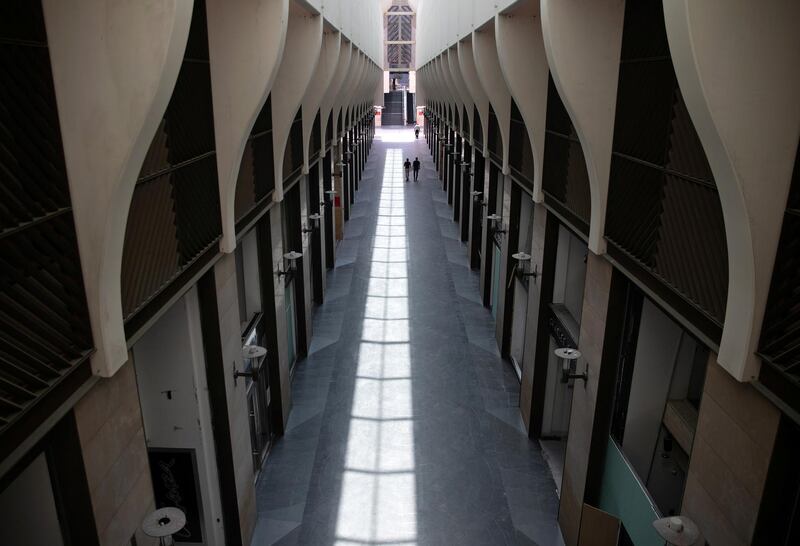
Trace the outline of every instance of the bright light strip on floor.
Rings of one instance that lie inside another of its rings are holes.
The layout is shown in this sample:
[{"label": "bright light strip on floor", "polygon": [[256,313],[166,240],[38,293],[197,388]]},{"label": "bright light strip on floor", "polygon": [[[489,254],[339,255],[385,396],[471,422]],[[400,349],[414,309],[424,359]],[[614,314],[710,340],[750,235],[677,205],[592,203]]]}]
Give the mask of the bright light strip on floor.
[{"label": "bright light strip on floor", "polygon": [[417,544],[415,456],[414,449],[412,387],[409,338],[408,263],[405,211],[403,158],[401,149],[388,149],[380,198],[376,234],[373,240],[372,258],[347,445],[336,532],[336,545],[397,544]]}]

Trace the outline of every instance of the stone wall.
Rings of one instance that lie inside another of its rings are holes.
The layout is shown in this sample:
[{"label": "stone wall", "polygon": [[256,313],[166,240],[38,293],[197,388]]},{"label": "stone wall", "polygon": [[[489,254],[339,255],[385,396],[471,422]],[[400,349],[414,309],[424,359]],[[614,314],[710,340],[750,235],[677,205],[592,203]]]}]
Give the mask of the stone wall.
[{"label": "stone wall", "polygon": [[559,523],[567,546],[575,546],[578,540],[594,421],[600,371],[613,267],[606,259],[588,251],[587,266],[582,313],[579,348],[583,355],[577,365],[577,371],[581,372],[588,367],[588,378],[586,382],[576,381],[573,396],[569,432],[566,449],[559,513]]},{"label": "stone wall", "polygon": [[780,418],[780,411],[750,385],[736,381],[716,361],[716,355],[711,353],[682,505],[683,512],[695,521],[709,543],[734,546],[750,544],[755,526]]},{"label": "stone wall", "polygon": [[[226,369],[224,374],[226,385],[229,424],[241,533],[243,544],[250,544],[256,518],[255,488],[253,482],[254,475],[252,459],[252,446],[249,434],[249,414],[247,405],[245,380],[239,380],[235,385],[231,369]],[[215,266],[215,276],[222,355],[222,365],[228,367],[235,363],[238,370],[243,369],[241,340],[235,258],[233,254],[225,254]]]},{"label": "stone wall", "polygon": [[96,524],[101,546],[125,546],[135,534],[138,546],[155,546],[156,541],[143,535],[140,530],[141,521],[155,507],[141,412],[133,363],[131,359],[110,379],[102,379],[77,403],[74,410]]}]

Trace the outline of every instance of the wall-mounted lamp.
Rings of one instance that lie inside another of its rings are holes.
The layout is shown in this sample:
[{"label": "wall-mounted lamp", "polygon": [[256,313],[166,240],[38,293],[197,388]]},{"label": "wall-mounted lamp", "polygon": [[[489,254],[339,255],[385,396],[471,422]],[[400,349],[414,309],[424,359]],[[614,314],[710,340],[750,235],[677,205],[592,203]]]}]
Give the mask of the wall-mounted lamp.
[{"label": "wall-mounted lamp", "polygon": [[579,379],[583,380],[585,385],[588,378],[588,366],[586,371],[583,373],[575,373],[577,361],[583,354],[577,349],[567,347],[555,349],[554,353],[556,356],[562,359],[562,366],[561,383],[568,383],[570,380]]},{"label": "wall-mounted lamp", "polygon": [[497,214],[487,215],[486,219],[489,223],[489,227],[493,233],[503,234],[507,231],[501,228],[499,230],[496,226],[498,222],[503,218]]},{"label": "wall-mounted lamp", "polygon": [[175,543],[173,537],[174,534],[182,530],[186,525],[186,516],[184,512],[178,508],[174,507],[163,507],[152,512],[145,518],[142,524],[142,530],[147,536],[159,539],[159,546],[173,546]]},{"label": "wall-mounted lamp", "polygon": [[477,203],[484,204],[481,198],[483,192],[479,191],[472,191],[471,194],[474,202]]},{"label": "wall-mounted lamp", "polygon": [[529,270],[532,257],[528,254],[523,252],[517,252],[511,256],[517,261],[517,266],[520,274],[524,277],[533,277],[534,279],[538,278],[539,273],[537,264],[533,264],[533,271]]},{"label": "wall-mounted lamp", "polygon": [[302,233],[311,233],[315,231],[319,228],[319,223],[321,216],[319,213],[308,215],[308,219],[310,222],[306,227],[302,229]]},{"label": "wall-mounted lamp", "polygon": [[662,538],[669,544],[675,546],[689,546],[693,545],[698,541],[700,534],[698,527],[692,520],[685,516],[674,516],[658,519],[653,522],[653,526]]},{"label": "wall-mounted lamp", "polygon": [[[242,349],[242,357],[246,360],[258,359],[264,357],[268,351],[264,347],[253,345],[245,345]],[[255,365],[251,365],[249,370],[245,371],[238,371],[236,368],[236,363],[234,363],[233,370],[234,386],[236,384],[239,377],[247,377],[254,381],[258,381],[258,372],[259,366],[257,361]]]},{"label": "wall-mounted lamp", "polygon": [[280,268],[277,273],[279,277],[288,275],[289,273],[293,273],[296,269],[296,261],[304,255],[300,252],[293,251],[286,253],[283,257],[287,264],[287,268],[281,272]]}]

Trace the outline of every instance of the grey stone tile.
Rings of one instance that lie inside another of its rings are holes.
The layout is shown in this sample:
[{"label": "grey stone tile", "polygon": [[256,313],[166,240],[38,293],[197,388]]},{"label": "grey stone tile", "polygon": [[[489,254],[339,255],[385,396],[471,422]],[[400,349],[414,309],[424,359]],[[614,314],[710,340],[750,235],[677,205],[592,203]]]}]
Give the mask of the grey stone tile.
[{"label": "grey stone tile", "polygon": [[[258,522],[252,545],[406,544],[425,545],[560,544],[554,482],[538,444],[527,439],[518,409],[519,383],[510,365],[499,357],[491,314],[482,306],[478,291],[478,275],[468,268],[467,254],[423,140],[406,142],[396,138],[375,142],[344,236],[337,249],[337,267],[329,273],[324,304],[316,310],[309,358],[299,363],[293,382],[293,407],[286,434],[276,442],[257,483]],[[420,184],[407,184],[386,166],[388,161],[417,155],[423,162]]]}]

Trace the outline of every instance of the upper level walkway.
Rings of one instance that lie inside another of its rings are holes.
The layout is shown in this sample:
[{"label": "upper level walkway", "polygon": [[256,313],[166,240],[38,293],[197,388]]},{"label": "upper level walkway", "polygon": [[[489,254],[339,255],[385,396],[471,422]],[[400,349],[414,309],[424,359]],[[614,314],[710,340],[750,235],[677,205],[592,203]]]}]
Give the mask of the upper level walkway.
[{"label": "upper level walkway", "polygon": [[[415,141],[411,129],[379,129],[337,256],[336,269],[329,274],[326,303],[317,310],[310,356],[298,364],[293,384],[293,407],[286,433],[275,445],[257,484],[258,522],[252,546],[275,544],[322,545],[442,545],[559,544],[556,487],[537,444],[525,435],[518,408],[519,383],[510,365],[501,360],[496,347],[492,315],[480,304],[477,275],[468,268],[466,253],[423,140]],[[423,164],[418,183],[404,181],[402,162],[418,156]]]}]

